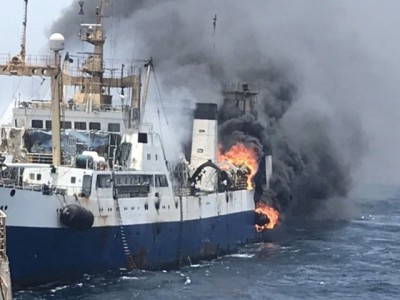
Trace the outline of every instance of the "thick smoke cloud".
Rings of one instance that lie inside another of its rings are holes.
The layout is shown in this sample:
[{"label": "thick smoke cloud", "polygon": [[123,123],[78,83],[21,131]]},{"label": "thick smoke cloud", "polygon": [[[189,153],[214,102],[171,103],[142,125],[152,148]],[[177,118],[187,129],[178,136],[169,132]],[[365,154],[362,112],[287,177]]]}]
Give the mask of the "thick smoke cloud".
[{"label": "thick smoke cloud", "polygon": [[[256,148],[261,157],[272,152],[274,172],[270,190],[262,191],[272,199],[276,208],[287,211],[289,207],[295,215],[311,215],[320,212],[321,207],[335,208],[335,204],[321,205],[330,199],[345,197],[351,187],[353,170],[362,155],[365,145],[361,127],[347,103],[349,87],[342,79],[342,70],[337,67],[348,62],[347,72],[351,72],[359,65],[354,63],[354,58],[358,56],[357,47],[342,49],[340,43],[353,43],[351,35],[338,24],[337,16],[342,13],[340,4],[317,1],[254,1],[246,4],[239,0],[211,1],[194,1],[180,0],[158,1],[153,0],[139,1],[120,0],[111,2],[105,13],[118,16],[106,20],[109,40],[114,41],[118,36],[118,43],[114,43],[113,55],[140,58],[152,56],[164,93],[171,98],[191,98],[198,102],[218,102],[223,123],[220,127],[220,139],[225,150],[238,141]],[[222,88],[225,82],[253,82],[261,88],[257,101],[257,119],[248,115],[242,116],[233,108],[222,104]],[[78,24],[80,20],[78,3],[74,4],[54,26],[51,31],[61,31],[68,40],[77,34],[79,28],[65,25],[74,21]],[[85,1],[85,22],[89,22],[94,16],[90,11],[94,11],[97,1]],[[218,17],[215,32],[211,23],[215,13]],[[350,78],[352,74],[343,76]]]}]

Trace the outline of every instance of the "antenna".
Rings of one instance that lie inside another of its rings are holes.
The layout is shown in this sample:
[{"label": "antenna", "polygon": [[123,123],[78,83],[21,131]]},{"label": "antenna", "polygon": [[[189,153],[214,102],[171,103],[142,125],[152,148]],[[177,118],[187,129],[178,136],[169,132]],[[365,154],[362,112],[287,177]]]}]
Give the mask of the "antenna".
[{"label": "antenna", "polygon": [[217,14],[215,14],[213,20],[212,18],[213,22],[213,49],[215,52],[216,44],[216,32],[217,18]]},{"label": "antenna", "polygon": [[23,31],[21,44],[20,59],[23,62],[25,62],[26,48],[26,38],[27,20],[27,16],[28,0],[24,0],[24,14],[23,27]]},{"label": "antenna", "polygon": [[80,7],[79,15],[84,15],[85,14],[83,8],[83,6],[85,2],[81,0],[81,1],[78,2],[78,3]]},{"label": "antenna", "polygon": [[104,7],[105,5],[104,0],[101,0],[100,3],[100,7],[96,7],[95,13],[97,17],[97,22],[98,24],[102,24],[102,23],[104,16]]}]

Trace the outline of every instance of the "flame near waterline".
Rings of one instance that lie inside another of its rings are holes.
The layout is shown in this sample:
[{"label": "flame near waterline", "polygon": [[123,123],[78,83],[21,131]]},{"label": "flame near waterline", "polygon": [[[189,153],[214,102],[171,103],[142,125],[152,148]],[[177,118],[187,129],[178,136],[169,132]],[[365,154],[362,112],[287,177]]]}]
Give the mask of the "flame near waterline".
[{"label": "flame near waterline", "polygon": [[264,225],[261,226],[256,224],[255,226],[257,231],[259,232],[263,231],[267,229],[272,229],[278,224],[279,220],[279,212],[273,208],[267,205],[262,202],[258,202],[255,211],[256,213],[264,215],[268,218],[269,222]]},{"label": "flame near waterline", "polygon": [[255,151],[251,148],[246,146],[241,143],[237,143],[230,148],[226,152],[222,153],[219,146],[218,150],[217,161],[219,162],[226,161],[239,168],[245,167],[249,171],[249,175],[247,177],[247,189],[252,191],[253,187],[252,180],[256,173],[258,168],[258,156]]}]

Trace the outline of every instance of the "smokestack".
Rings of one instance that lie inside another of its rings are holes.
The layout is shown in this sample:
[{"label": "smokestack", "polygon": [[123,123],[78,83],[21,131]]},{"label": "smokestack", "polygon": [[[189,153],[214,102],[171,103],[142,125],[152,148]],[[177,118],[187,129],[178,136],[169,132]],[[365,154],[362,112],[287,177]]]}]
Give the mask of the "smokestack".
[{"label": "smokestack", "polygon": [[[192,147],[190,161],[190,166],[193,173],[201,164],[202,164],[210,160],[214,163],[216,161],[218,137],[217,110],[217,105],[213,103],[200,103],[196,105],[196,109],[194,115],[192,138]],[[209,190],[214,190],[214,184],[212,178],[215,174],[215,170],[211,170],[205,169],[199,184],[202,188]]]},{"label": "smokestack", "polygon": [[217,144],[218,140],[217,111],[217,105],[212,103],[200,103],[196,105],[196,109],[194,113],[193,129],[192,138],[192,148],[190,161],[193,168],[196,168],[208,160],[215,162],[216,158]]}]

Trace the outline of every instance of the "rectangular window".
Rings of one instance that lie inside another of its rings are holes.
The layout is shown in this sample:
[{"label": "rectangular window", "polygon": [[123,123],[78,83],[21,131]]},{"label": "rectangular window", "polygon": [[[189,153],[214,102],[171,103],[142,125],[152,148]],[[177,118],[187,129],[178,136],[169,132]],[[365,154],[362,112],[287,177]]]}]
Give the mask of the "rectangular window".
[{"label": "rectangular window", "polygon": [[121,186],[138,185],[153,185],[153,176],[151,175],[116,175],[116,179],[115,179],[117,186]]},{"label": "rectangular window", "polygon": [[42,175],[40,174],[36,174],[36,180],[40,181],[42,177]]},{"label": "rectangular window", "polygon": [[34,173],[30,173],[29,176],[30,180],[34,180],[35,178],[35,174]]},{"label": "rectangular window", "polygon": [[197,153],[203,153],[203,149],[199,148],[198,150],[197,148]]},{"label": "rectangular window", "polygon": [[91,192],[92,178],[90,175],[84,175],[83,177],[82,190],[82,194],[87,197],[90,196]]},{"label": "rectangular window", "polygon": [[97,178],[96,186],[100,188],[110,188],[111,186],[111,175],[98,175]]},{"label": "rectangular window", "polygon": [[108,126],[108,131],[111,132],[120,132],[120,124],[118,123],[109,123]]},{"label": "rectangular window", "polygon": [[167,178],[165,175],[155,175],[155,186],[158,187],[168,187],[168,183]]},{"label": "rectangular window", "polygon": [[74,184],[76,183],[76,177],[71,177],[71,183]]},{"label": "rectangular window", "polygon": [[199,132],[200,133],[205,133],[205,130],[204,129],[200,129]]},{"label": "rectangular window", "polygon": [[60,125],[61,125],[61,129],[71,129],[72,127],[72,125],[70,121],[62,121]]},{"label": "rectangular window", "polygon": [[139,132],[138,135],[138,143],[147,143],[148,141],[147,133],[143,133]]},{"label": "rectangular window", "polygon": [[52,129],[52,125],[51,121],[47,120],[46,120],[45,124],[45,128],[48,130],[51,130]]},{"label": "rectangular window", "polygon": [[43,120],[32,120],[32,128],[38,128],[42,129],[43,127]]},{"label": "rectangular window", "polygon": [[87,123],[85,122],[74,122],[74,129],[81,130],[86,130],[87,128]]},{"label": "rectangular window", "polygon": [[100,123],[96,122],[90,122],[89,125],[89,130],[100,130],[101,128],[101,127]]},{"label": "rectangular window", "polygon": [[147,154],[147,160],[151,160],[151,154]]}]

